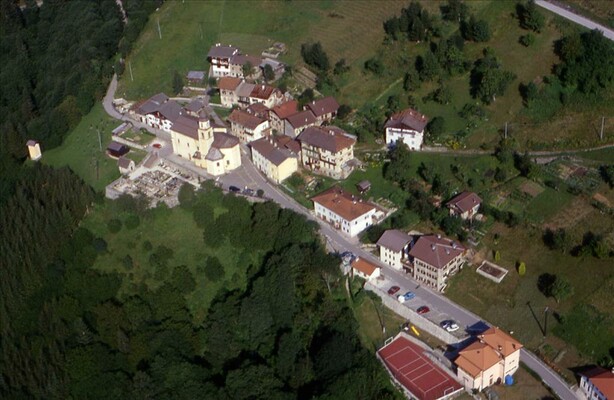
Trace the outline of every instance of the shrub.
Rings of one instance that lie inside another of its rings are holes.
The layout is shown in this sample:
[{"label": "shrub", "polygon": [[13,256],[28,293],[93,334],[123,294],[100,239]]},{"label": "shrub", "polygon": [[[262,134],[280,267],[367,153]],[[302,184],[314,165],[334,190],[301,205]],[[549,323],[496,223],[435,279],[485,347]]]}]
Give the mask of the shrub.
[{"label": "shrub", "polygon": [[535,36],[531,33],[528,33],[528,34],[520,36],[519,41],[520,43],[526,47],[529,47],[534,44],[535,40]]},{"label": "shrub", "polygon": [[107,223],[107,225],[109,232],[114,234],[119,232],[120,231],[122,226],[122,222],[120,220],[116,219],[110,219]]},{"label": "shrub", "polygon": [[217,282],[223,279],[225,275],[225,271],[223,267],[218,258],[214,257],[207,257],[205,265],[205,277],[212,282]]}]

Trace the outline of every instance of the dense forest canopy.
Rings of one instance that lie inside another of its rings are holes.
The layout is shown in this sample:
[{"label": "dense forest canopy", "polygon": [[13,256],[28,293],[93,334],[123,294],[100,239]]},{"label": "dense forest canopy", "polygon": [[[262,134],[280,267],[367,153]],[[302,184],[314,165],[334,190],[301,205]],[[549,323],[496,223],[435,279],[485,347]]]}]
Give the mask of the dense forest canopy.
[{"label": "dense forest canopy", "polygon": [[[216,246],[219,241],[230,240],[238,250],[262,255],[259,263],[243,266],[247,278],[245,287],[218,292],[203,321],[191,313],[185,299],[196,289],[194,277],[186,266],[172,264],[172,257],[156,258],[151,268],[167,270],[167,279],[159,286],[140,285],[135,292],[123,296],[119,291],[124,274],[103,273],[91,268],[98,256],[108,251],[104,238],[76,225],[94,199],[91,191],[70,172],[37,167],[18,185],[20,189],[0,208],[3,225],[9,228],[2,232],[3,253],[12,255],[2,262],[2,350],[4,362],[1,369],[0,394],[3,398],[158,399],[330,399],[335,398],[390,399],[398,397],[381,365],[361,344],[356,333],[357,323],[348,307],[336,258],[326,253],[316,233],[317,225],[270,202],[251,205],[244,199],[228,195],[209,184],[200,190],[182,189],[181,206],[190,211],[203,234],[203,246]],[[156,209],[140,209],[137,202],[120,199],[124,208],[130,203],[141,218],[156,218]],[[206,276],[219,264],[209,259],[205,261]]]}]

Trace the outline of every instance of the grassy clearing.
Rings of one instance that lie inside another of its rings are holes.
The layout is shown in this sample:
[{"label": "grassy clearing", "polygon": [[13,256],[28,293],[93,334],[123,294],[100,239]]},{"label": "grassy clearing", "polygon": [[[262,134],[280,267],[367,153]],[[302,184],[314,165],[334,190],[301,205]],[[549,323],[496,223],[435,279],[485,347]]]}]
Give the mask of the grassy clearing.
[{"label": "grassy clearing", "polygon": [[[108,157],[105,151],[112,138],[112,131],[119,123],[105,113],[101,103],[97,103],[93,108],[90,113],[83,117],[79,124],[65,139],[60,147],[44,152],[42,161],[56,167],[67,165],[93,187],[101,192],[107,184],[120,176],[117,166],[117,161]],[[128,156],[137,162],[145,156],[144,152],[132,150]],[[97,131],[100,131],[102,147],[101,152]]]}]

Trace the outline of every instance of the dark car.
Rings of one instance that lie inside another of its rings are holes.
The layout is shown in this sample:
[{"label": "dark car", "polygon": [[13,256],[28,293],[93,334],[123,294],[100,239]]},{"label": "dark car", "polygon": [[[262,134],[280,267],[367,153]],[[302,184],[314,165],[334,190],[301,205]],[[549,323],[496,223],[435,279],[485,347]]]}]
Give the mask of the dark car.
[{"label": "dark car", "polygon": [[397,286],[393,286],[389,288],[388,293],[389,295],[393,295],[397,293],[400,289],[401,288]]},{"label": "dark car", "polygon": [[417,311],[418,314],[425,314],[429,312],[430,310],[428,306],[422,306],[418,308]]},{"label": "dark car", "polygon": [[235,186],[229,186],[229,191],[232,192],[237,193],[241,192],[241,189]]}]

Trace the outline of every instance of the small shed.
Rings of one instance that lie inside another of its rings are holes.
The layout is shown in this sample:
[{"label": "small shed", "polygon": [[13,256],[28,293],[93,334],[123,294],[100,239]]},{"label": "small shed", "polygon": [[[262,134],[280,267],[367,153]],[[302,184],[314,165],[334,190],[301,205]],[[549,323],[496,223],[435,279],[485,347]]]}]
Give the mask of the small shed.
[{"label": "small shed", "polygon": [[116,158],[118,158],[128,153],[129,152],[129,148],[127,146],[117,142],[113,141],[107,146],[107,152],[109,156]]},{"label": "small shed", "polygon": [[371,186],[371,185],[370,181],[366,180],[365,180],[358,182],[356,185],[357,190],[362,194],[365,193],[370,190]]},{"label": "small shed", "polygon": [[199,84],[202,83],[205,77],[205,72],[203,71],[189,71],[186,76],[187,80],[191,83],[195,83]]},{"label": "small shed", "polygon": [[30,159],[34,161],[39,160],[42,156],[41,148],[40,147],[40,143],[34,140],[28,140],[27,143],[28,150]]},{"label": "small shed", "polygon": [[121,174],[128,174],[133,171],[135,170],[136,165],[134,161],[134,160],[122,156],[118,158],[118,167]]},{"label": "small shed", "polygon": [[132,127],[132,124],[129,122],[125,122],[121,124],[112,131],[112,134],[115,136],[120,136],[127,131]]}]

